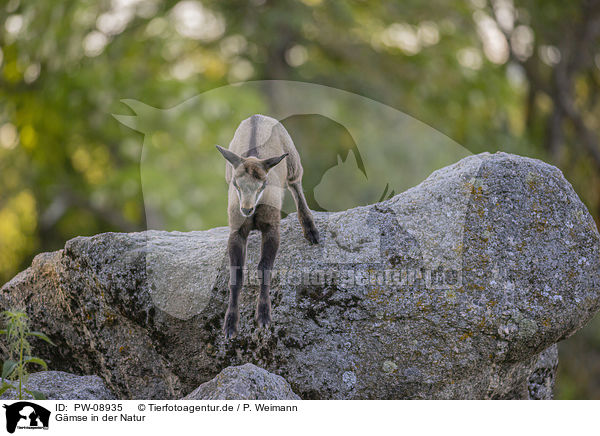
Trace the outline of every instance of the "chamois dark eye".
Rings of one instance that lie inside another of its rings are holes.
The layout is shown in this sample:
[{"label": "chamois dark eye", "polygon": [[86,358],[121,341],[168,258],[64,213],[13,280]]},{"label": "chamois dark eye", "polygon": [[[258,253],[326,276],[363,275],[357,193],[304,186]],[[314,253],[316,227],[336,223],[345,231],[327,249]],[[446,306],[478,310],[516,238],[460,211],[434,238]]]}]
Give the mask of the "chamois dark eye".
[{"label": "chamois dark eye", "polygon": [[236,189],[239,190],[239,185],[238,187],[237,183],[235,179],[233,179],[233,184]]}]

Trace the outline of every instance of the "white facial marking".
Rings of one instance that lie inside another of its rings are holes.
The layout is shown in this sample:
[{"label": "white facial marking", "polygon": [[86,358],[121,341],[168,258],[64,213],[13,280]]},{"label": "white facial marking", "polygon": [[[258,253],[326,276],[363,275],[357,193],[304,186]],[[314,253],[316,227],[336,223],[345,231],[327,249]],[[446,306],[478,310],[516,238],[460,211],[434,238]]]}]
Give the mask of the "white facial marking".
[{"label": "white facial marking", "polygon": [[258,205],[261,198],[266,188],[265,186],[265,189],[262,189],[259,194],[257,199],[256,200],[255,204]]},{"label": "white facial marking", "polygon": [[[242,178],[240,186],[240,180],[235,178],[232,180],[232,184],[236,191],[238,196],[240,212],[244,217],[249,217],[253,215],[257,207],[266,187],[266,182],[260,182],[255,179],[249,180]],[[252,209],[252,213],[247,214],[242,210],[245,209]]]}]

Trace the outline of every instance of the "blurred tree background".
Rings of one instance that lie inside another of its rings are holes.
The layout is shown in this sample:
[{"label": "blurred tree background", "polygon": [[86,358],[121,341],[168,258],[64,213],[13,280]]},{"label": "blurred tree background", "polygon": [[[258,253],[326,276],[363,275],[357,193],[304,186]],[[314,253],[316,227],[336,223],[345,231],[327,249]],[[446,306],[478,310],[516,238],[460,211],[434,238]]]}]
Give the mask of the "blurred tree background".
[{"label": "blurred tree background", "polygon": [[[143,135],[118,122],[111,114],[135,115],[120,99],[131,98],[159,108],[169,108],[212,88],[247,80],[282,79],[318,83],[372,98],[406,113],[450,137],[473,153],[502,150],[543,159],[561,168],[598,223],[600,220],[600,0],[470,0],[458,1],[274,0],[235,1],[85,0],[44,1],[4,0],[0,5],[0,285],[29,265],[35,253],[60,249],[69,238],[109,231],[137,231],[147,227],[141,186],[140,165]],[[600,317],[561,345],[557,398],[600,398]],[[336,143],[340,153],[353,147],[344,128],[299,116],[287,124],[294,138],[319,147],[317,131],[329,129],[328,141]],[[209,124],[185,117],[177,121],[191,126],[179,141],[193,142],[195,135],[225,142],[217,118]],[[225,224],[220,208],[202,210],[185,226],[201,228]],[[262,102],[245,95],[234,101],[240,113]],[[266,88],[265,114],[280,103]],[[158,147],[171,139],[158,133],[151,143]],[[166,227],[179,228],[179,222],[161,215]],[[173,208],[188,207],[182,199]]]}]

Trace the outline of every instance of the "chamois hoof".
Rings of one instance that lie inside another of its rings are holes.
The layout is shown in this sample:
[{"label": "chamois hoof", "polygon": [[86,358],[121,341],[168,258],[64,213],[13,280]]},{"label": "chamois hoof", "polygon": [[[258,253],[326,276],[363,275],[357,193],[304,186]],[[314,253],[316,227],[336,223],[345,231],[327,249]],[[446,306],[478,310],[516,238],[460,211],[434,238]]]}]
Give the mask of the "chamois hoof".
[{"label": "chamois hoof", "polygon": [[231,312],[228,310],[226,314],[224,323],[223,327],[223,331],[226,339],[232,338],[237,335],[238,331],[239,314],[235,312]]},{"label": "chamois hoof", "polygon": [[305,237],[311,245],[318,244],[319,242],[319,233],[316,227],[313,225],[308,228],[304,231],[304,235]]},{"label": "chamois hoof", "polygon": [[256,320],[259,328],[261,329],[266,328],[270,325],[271,319],[271,307],[269,302],[260,302],[257,306]]}]

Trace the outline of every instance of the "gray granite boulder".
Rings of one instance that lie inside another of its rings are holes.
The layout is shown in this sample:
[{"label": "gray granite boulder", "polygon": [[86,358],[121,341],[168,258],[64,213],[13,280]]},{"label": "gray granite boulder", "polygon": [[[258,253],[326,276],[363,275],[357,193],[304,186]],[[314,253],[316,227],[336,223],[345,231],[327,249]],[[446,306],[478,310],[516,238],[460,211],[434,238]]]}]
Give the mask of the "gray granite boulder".
[{"label": "gray granite boulder", "polygon": [[[49,400],[114,400],[118,398],[109,391],[104,382],[100,377],[92,375],[88,376],[81,376],[59,371],[43,371],[30,374],[27,381],[26,386],[29,390],[41,392]],[[0,399],[17,399],[17,392],[11,389],[3,393]],[[23,399],[32,399],[31,396],[23,391]],[[13,386],[17,386],[16,382],[12,382]]]},{"label": "gray granite boulder", "polygon": [[248,363],[240,366],[228,367],[222,371],[213,379],[204,383],[184,398],[184,400],[300,400],[300,397],[293,392],[288,382],[280,376],[269,372],[252,364]]},{"label": "gray granite boulder", "polygon": [[[311,247],[303,237],[295,215],[284,219],[272,290],[273,324],[267,331],[257,332],[253,319],[258,285],[252,276],[241,294],[240,334],[232,340],[224,340],[221,329],[227,301],[228,264],[225,251],[228,232],[226,228],[187,233],[154,231],[126,234],[111,233],[72,239],[61,251],[37,255],[31,267],[6,284],[0,293],[0,308],[22,307],[30,314],[34,328],[46,332],[58,346],[35,344],[35,352],[49,362],[50,367],[76,373],[97,373],[120,398],[179,398],[217,375],[224,368],[249,362],[284,377],[302,399],[469,398],[547,398],[553,381],[555,364],[548,360],[540,366],[544,353],[553,354],[554,344],[579,329],[600,308],[600,237],[590,214],[557,168],[536,160],[503,153],[471,156],[437,171],[419,185],[384,202],[335,213],[314,214],[323,241]],[[248,271],[255,272],[259,256],[260,235],[252,233],[248,245]]]}]

